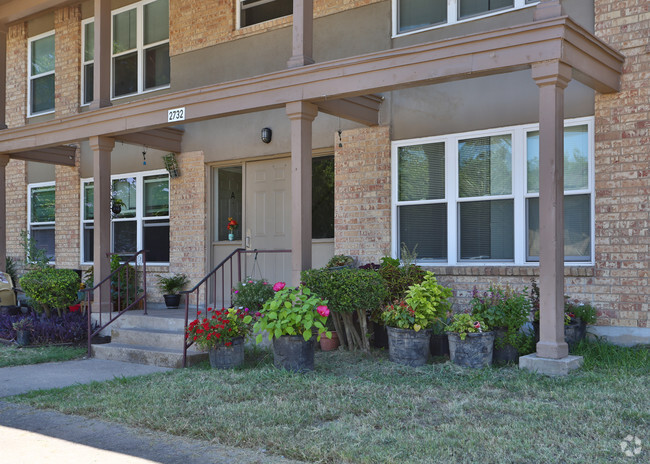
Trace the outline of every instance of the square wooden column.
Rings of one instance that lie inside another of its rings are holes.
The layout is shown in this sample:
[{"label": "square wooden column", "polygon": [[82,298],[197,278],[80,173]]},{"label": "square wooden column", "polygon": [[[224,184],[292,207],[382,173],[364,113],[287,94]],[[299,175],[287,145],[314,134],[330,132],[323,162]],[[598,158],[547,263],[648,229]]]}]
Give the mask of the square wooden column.
[{"label": "square wooden column", "polygon": [[[110,262],[107,255],[110,251],[111,243],[111,153],[115,143],[113,138],[100,136],[94,136],[89,139],[90,146],[93,152],[94,196],[94,285],[96,285],[110,275]],[[110,282],[106,282],[94,296],[95,306],[102,312],[109,312],[111,300],[110,291]]]},{"label": "square wooden column", "polygon": [[[6,71],[7,65],[6,42],[7,34],[6,25],[2,24],[0,27],[0,63],[3,65],[0,69],[0,129],[7,129],[6,122]],[[4,265],[4,259],[3,261],[3,267]]]},{"label": "square wooden column", "polygon": [[291,285],[299,285],[301,271],[311,268],[312,258],[312,123],[318,113],[317,105],[305,102],[291,102],[286,105],[287,114],[291,122],[291,191],[292,225],[291,229],[292,259]]},{"label": "square wooden column", "polygon": [[[10,159],[8,155],[0,155],[0,271],[6,272],[6,167]],[[14,286],[18,286],[17,282],[13,282]]]},{"label": "square wooden column", "polygon": [[313,0],[293,0],[292,51],[292,55],[287,64],[288,68],[292,68],[314,63],[313,56]]},{"label": "square wooden column", "polygon": [[564,339],[564,156],[564,91],[571,79],[573,69],[557,60],[533,65],[532,76],[539,88],[539,138],[540,142],[539,179],[540,206],[539,211],[540,237],[540,340],[537,344],[537,357],[559,359],[568,356],[568,346]]},{"label": "square wooden column", "polygon": [[94,0],[94,53],[93,76],[93,100],[90,105],[90,109],[96,109],[111,106],[110,94],[111,58],[111,0]]}]

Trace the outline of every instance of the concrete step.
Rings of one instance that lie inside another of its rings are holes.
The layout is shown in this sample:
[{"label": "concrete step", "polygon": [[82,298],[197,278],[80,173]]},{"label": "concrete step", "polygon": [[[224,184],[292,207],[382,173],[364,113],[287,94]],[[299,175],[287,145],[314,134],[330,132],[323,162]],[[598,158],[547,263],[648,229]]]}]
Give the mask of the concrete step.
[{"label": "concrete step", "polygon": [[[92,345],[92,352],[93,356],[101,359],[113,360],[166,367],[175,368],[182,368],[183,356],[181,344],[181,349],[171,349],[149,346],[151,347],[110,342],[110,344],[96,345]],[[187,366],[193,365],[208,359],[208,353],[188,350],[187,357]]]},{"label": "concrete step", "polygon": [[164,330],[145,328],[133,328],[122,327],[111,330],[111,343],[116,343],[140,346],[164,348],[167,349],[176,349],[183,346],[184,338],[182,330]]},{"label": "concrete step", "polygon": [[[171,317],[160,315],[155,315],[132,314],[126,313],[118,318],[109,328],[133,328],[182,332],[184,327],[184,317]],[[191,316],[190,321],[195,319]]]}]

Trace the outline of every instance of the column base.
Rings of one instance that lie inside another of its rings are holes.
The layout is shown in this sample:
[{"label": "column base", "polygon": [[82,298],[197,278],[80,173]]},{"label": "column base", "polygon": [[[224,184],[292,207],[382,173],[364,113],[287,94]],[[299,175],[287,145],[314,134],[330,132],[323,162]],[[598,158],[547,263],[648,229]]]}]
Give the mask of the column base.
[{"label": "column base", "polygon": [[288,60],[287,65],[288,68],[294,68],[304,66],[311,64],[314,64],[314,60],[310,57],[304,56],[300,55],[302,56],[293,56]]},{"label": "column base", "polygon": [[566,376],[572,371],[580,368],[583,363],[583,357],[571,355],[559,359],[555,359],[539,357],[536,352],[519,358],[519,368],[531,371],[537,373],[552,376]]}]

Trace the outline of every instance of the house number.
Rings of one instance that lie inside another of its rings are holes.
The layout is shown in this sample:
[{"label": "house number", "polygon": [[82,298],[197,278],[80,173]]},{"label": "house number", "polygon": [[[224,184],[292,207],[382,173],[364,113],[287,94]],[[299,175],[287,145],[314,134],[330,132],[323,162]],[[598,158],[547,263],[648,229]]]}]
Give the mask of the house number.
[{"label": "house number", "polygon": [[168,111],[168,122],[172,122],[185,120],[185,108],[183,107],[184,108],[180,108],[169,110]]}]

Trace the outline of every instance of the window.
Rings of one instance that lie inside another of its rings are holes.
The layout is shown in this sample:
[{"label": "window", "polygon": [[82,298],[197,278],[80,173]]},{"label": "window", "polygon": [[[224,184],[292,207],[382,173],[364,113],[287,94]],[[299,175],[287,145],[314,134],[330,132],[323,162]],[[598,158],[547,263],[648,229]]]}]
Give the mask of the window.
[{"label": "window", "polygon": [[539,2],[537,0],[393,0],[393,35],[402,34],[419,31],[442,25],[452,24],[463,21],[514,9],[520,9]]},{"label": "window", "polygon": [[29,62],[28,71],[29,100],[28,107],[30,116],[53,112],[55,107],[55,39],[54,32],[48,32],[48,33],[40,35],[29,40]]},{"label": "window", "polygon": [[[168,86],[170,81],[169,34],[169,0],[156,0],[151,2],[142,2],[114,11],[112,15],[112,42],[111,79],[112,97],[116,98],[158,89]],[[85,105],[93,101],[94,29],[94,23],[92,19],[84,22],[83,29],[84,35],[82,73],[83,83],[82,97]]]},{"label": "window", "polygon": [[313,158],[312,163],[312,239],[325,239],[334,238],[334,156],[325,156],[321,157]]},{"label": "window", "polygon": [[28,187],[29,191],[29,206],[28,211],[29,231],[29,235],[38,249],[44,250],[50,261],[54,261],[55,255],[55,185],[52,181],[47,183],[32,184]]},{"label": "window", "polygon": [[[115,176],[112,179],[113,198],[121,200],[120,207],[112,212],[112,238],[111,251],[128,257],[141,249],[147,250],[147,261],[157,263],[169,263],[169,178],[166,171],[152,172]],[[94,228],[94,201],[93,196],[94,190],[92,180],[84,180],[83,185],[82,228],[83,243],[82,262],[89,263],[93,262]]]},{"label": "window", "polygon": [[218,168],[216,172],[216,193],[217,213],[215,219],[214,229],[216,232],[216,240],[221,241],[228,240],[229,230],[225,227],[228,222],[228,218],[232,218],[238,223],[239,227],[233,230],[234,240],[242,241],[242,232],[243,184],[242,180],[243,171],[242,166],[229,167]]},{"label": "window", "polygon": [[[452,264],[485,262],[522,264],[539,261],[539,134],[537,125],[529,125],[393,143],[393,253],[398,257],[402,242],[411,250],[415,249],[420,261]],[[564,135],[565,207],[565,260],[569,262],[592,262],[593,256],[593,118],[582,118],[566,122]]]},{"label": "window", "polygon": [[277,18],[293,14],[293,0],[238,0],[238,15],[239,19],[238,23],[240,28],[271,20]]}]

